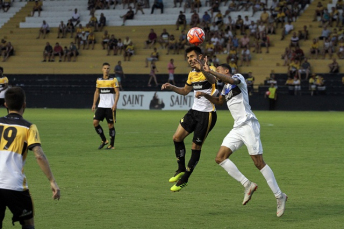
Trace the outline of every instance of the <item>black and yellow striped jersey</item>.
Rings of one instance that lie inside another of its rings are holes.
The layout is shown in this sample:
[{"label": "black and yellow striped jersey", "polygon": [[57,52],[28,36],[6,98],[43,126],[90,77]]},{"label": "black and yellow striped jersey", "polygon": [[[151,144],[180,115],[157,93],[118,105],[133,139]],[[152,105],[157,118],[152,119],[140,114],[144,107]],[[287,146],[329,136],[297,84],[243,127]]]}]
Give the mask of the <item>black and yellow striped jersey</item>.
[{"label": "black and yellow striped jersey", "polygon": [[13,113],[8,115],[0,118],[0,188],[5,189],[19,191],[23,191],[28,189],[26,178],[23,167],[24,167],[26,159],[28,153],[28,149],[32,150],[31,149],[35,146],[40,146],[41,143],[37,126],[23,119],[21,115]]},{"label": "black and yellow striped jersey", "polygon": [[116,78],[110,78],[106,79],[102,78],[98,78],[96,84],[96,88],[98,89],[100,96],[98,107],[105,108],[113,108],[111,107],[115,104],[114,103],[115,88],[116,88],[120,87]]},{"label": "black and yellow striped jersey", "polygon": [[0,78],[0,89],[4,88],[7,83],[8,85],[8,78],[5,76],[1,77]]},{"label": "black and yellow striped jersey", "polygon": [[[215,111],[215,107],[213,103],[212,103],[204,97],[199,98],[199,99],[195,97],[196,91],[204,92],[205,93],[213,96],[217,94],[218,92],[216,87],[216,83],[214,84],[209,83],[205,76],[204,75],[201,71],[197,71],[194,69],[189,73],[188,78],[186,84],[193,87],[194,93],[194,101],[192,109],[195,110],[203,112],[208,112]],[[210,70],[216,71],[216,69],[214,66],[210,66]]]}]

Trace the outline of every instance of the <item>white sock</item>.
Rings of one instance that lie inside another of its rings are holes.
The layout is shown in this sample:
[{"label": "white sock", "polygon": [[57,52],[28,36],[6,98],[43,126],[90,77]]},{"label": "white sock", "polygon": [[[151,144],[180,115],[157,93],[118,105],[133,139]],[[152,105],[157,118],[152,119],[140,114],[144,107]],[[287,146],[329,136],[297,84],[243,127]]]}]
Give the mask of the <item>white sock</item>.
[{"label": "white sock", "polygon": [[245,186],[245,182],[247,184],[249,184],[248,179],[240,172],[236,166],[231,160],[227,159],[225,160],[219,164],[222,167],[227,171],[229,175],[239,182],[244,186]]},{"label": "white sock", "polygon": [[263,175],[267,182],[269,186],[276,198],[280,198],[282,197],[282,193],[280,189],[274,176],[274,174],[270,167],[266,164],[263,169],[260,170],[260,171]]}]

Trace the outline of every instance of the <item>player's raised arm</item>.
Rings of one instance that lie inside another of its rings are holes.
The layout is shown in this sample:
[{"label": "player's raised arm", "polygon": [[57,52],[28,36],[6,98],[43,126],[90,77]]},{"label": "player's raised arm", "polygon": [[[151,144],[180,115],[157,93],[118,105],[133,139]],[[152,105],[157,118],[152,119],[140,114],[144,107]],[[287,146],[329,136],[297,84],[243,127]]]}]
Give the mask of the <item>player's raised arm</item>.
[{"label": "player's raised arm", "polygon": [[190,86],[186,84],[185,85],[184,87],[177,87],[169,83],[166,83],[162,85],[161,90],[168,90],[173,91],[181,95],[186,95],[190,93],[192,89],[192,86]]},{"label": "player's raised arm", "polygon": [[224,105],[222,104],[226,101],[225,100],[224,96],[220,95],[219,97],[215,97],[210,95],[203,92],[196,92],[195,98],[196,97],[198,99],[203,96],[204,97],[212,103],[216,105]]},{"label": "player's raised arm", "polygon": [[194,61],[198,63],[196,65],[195,63],[195,68],[201,71],[206,78],[208,82],[212,84],[216,83],[216,79],[215,76],[210,73],[210,69],[211,70],[208,64],[208,59],[206,55],[204,59],[197,59]]}]

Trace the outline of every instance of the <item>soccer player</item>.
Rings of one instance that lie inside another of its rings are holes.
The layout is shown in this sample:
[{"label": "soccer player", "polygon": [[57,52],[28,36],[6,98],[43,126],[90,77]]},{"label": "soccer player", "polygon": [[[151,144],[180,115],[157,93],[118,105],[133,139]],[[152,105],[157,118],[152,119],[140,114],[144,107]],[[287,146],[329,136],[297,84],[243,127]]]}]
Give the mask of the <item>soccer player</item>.
[{"label": "soccer player", "polygon": [[115,137],[116,131],[115,133],[114,122],[116,122],[116,111],[120,93],[119,90],[119,85],[117,79],[110,77],[110,63],[103,63],[102,71],[103,73],[103,77],[97,79],[96,84],[96,89],[94,95],[92,110],[93,112],[96,108],[96,104],[99,98],[99,103],[93,119],[93,124],[97,133],[101,136],[102,141],[98,149],[102,149],[103,147],[109,143],[105,136],[102,128],[99,124],[100,121],[103,121],[105,117],[108,124],[110,139],[110,145],[105,149],[114,149]]},{"label": "soccer player", "polygon": [[6,207],[8,207],[13,214],[12,223],[19,221],[23,229],[34,229],[33,208],[33,203],[29,191],[26,178],[23,169],[28,153],[28,149],[33,151],[39,166],[49,180],[54,199],[60,199],[60,190],[51,171],[48,161],[42,149],[38,129],[35,125],[23,119],[23,114],[26,107],[25,94],[24,89],[17,87],[12,87],[5,92],[5,105],[8,109],[8,115],[0,118],[0,206],[0,228],[2,228],[2,224],[5,214]]},{"label": "soccer player", "polygon": [[278,217],[282,216],[285,210],[285,206],[288,196],[281,191],[277,183],[272,170],[264,161],[262,156],[263,152],[262,144],[260,138],[260,125],[257,118],[251,110],[249,102],[247,87],[244,77],[240,74],[231,75],[231,70],[230,66],[226,64],[222,64],[218,67],[216,72],[211,70],[206,62],[199,62],[205,72],[209,73],[226,84],[225,85],[219,97],[215,97],[203,92],[196,92],[196,97],[200,99],[205,98],[217,105],[221,105],[226,101],[229,110],[234,120],[234,124],[233,128],[224,139],[216,157],[215,161],[228,172],[228,174],[238,181],[245,187],[245,191],[243,205],[247,204],[258,187],[257,185],[249,180],[241,173],[233,162],[229,158],[230,155],[237,150],[244,144],[245,144],[252,159],[255,165],[260,171],[266,180],[277,200],[277,215]]},{"label": "soccer player", "polygon": [[[170,183],[178,182],[171,187],[171,191],[175,192],[179,191],[187,185],[189,177],[195,168],[200,158],[201,150],[203,144],[208,134],[214,126],[217,120],[217,116],[214,104],[204,98],[198,99],[195,98],[192,108],[188,112],[180,121],[180,123],[173,137],[175,148],[175,153],[177,158],[178,168],[174,176],[169,179]],[[212,75],[196,69],[200,69],[199,64],[194,60],[199,59],[203,59],[202,51],[199,47],[193,46],[186,49],[187,61],[192,69],[189,74],[187,81],[184,87],[177,87],[168,83],[163,84],[161,88],[163,90],[170,90],[182,95],[186,95],[190,93],[192,89],[195,91],[200,91],[211,96],[217,94],[216,83],[216,79]],[[191,132],[194,132],[192,146],[192,153],[187,168],[185,165],[185,147],[184,140]]]},{"label": "soccer player", "polygon": [[3,69],[4,68],[0,67],[0,106],[4,106],[5,99],[4,101],[4,99],[5,93],[8,88],[8,79],[7,77],[3,75]]}]

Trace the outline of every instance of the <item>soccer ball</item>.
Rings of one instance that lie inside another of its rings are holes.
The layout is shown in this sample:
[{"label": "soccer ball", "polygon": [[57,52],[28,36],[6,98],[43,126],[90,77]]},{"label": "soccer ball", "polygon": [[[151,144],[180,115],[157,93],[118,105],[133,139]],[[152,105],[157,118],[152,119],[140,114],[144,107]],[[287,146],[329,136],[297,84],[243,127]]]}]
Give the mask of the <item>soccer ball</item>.
[{"label": "soccer ball", "polygon": [[194,45],[197,46],[203,43],[203,42],[205,38],[205,33],[201,28],[195,27],[189,30],[187,34],[187,38],[189,43]]}]

